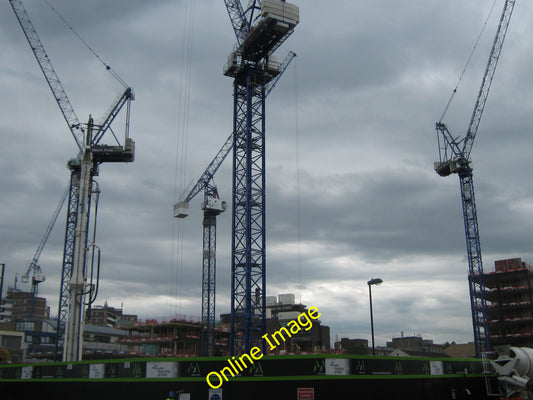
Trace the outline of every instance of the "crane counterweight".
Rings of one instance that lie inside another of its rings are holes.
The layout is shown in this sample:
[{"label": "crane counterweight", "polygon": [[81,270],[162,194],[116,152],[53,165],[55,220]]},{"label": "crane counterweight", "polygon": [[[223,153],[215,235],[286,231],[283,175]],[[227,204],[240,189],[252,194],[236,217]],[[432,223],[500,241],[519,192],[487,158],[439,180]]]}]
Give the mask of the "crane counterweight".
[{"label": "crane counterweight", "polygon": [[466,172],[468,169],[472,169],[469,162],[463,157],[456,157],[456,158],[442,162],[434,162],[434,168],[438,175],[445,177],[450,175],[454,173]]},{"label": "crane counterweight", "polygon": [[180,202],[174,204],[174,217],[177,218],[184,218],[188,216],[189,214],[189,203],[184,201],[180,201]]},{"label": "crane counterweight", "polygon": [[201,208],[202,210],[215,214],[219,214],[225,211],[227,207],[227,205],[226,201],[224,201],[218,198],[209,198],[206,202],[202,203]]}]

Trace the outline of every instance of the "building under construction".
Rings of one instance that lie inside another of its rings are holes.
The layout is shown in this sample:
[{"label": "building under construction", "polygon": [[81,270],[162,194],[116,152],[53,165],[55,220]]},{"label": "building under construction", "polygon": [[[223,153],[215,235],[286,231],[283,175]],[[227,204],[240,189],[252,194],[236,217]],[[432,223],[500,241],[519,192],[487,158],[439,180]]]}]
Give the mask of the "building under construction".
[{"label": "building under construction", "polygon": [[[128,335],[119,339],[118,344],[127,346],[127,351],[130,355],[141,356],[200,356],[201,335],[204,328],[201,319],[197,317],[182,315],[177,315],[170,318],[161,317],[142,320],[120,328],[128,330]],[[276,348],[275,354],[304,354],[323,353],[330,350],[330,336],[329,327],[321,324],[320,320],[316,320],[308,331],[304,330],[293,336]],[[266,300],[267,304],[267,333],[271,334],[282,327],[286,327],[289,321],[295,319],[298,315],[307,311],[307,305],[296,303],[294,294],[282,294],[278,296],[268,296]],[[230,332],[231,314],[222,314],[219,322],[214,325],[215,355],[220,356],[226,356],[230,354]]]},{"label": "building under construction", "polygon": [[484,274],[486,289],[485,293],[487,302],[491,341],[493,345],[509,344],[515,346],[533,347],[533,267],[519,258],[495,261],[495,272]]},{"label": "building under construction", "polygon": [[[200,319],[192,316],[179,315],[172,318],[155,318],[138,321],[127,327],[128,332],[128,336],[119,340],[120,344],[127,345],[128,351],[131,355],[156,356],[198,356],[200,348],[200,337],[203,327]],[[220,325],[215,328],[215,334],[216,354],[227,355],[229,347],[229,328]]]}]

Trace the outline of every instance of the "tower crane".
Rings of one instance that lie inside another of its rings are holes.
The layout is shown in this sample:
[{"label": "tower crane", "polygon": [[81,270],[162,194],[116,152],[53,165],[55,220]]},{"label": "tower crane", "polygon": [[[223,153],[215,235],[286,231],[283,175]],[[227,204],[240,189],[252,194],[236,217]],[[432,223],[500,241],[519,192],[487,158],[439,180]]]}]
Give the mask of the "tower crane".
[{"label": "tower crane", "polygon": [[[134,158],[135,145],[129,134],[130,103],[134,98],[133,90],[121,81],[125,89],[112,104],[102,123],[95,123],[90,115],[86,128],[81,124],[53,67],[41,41],[23,5],[21,0],[9,0],[13,10],[73,137],[79,150],[77,157],[70,160],[67,165],[71,173],[65,237],[57,327],[56,356],[61,338],[61,332],[66,321],[63,355],[63,361],[72,361],[81,360],[82,356],[84,310],[84,297],[88,294],[86,282],[86,265],[88,248],[87,243],[91,196],[93,192],[93,177],[98,175],[100,164],[106,162],[132,162]],[[122,146],[110,126],[125,104],[126,106],[125,138]],[[102,144],[101,140],[107,131],[111,132],[117,144],[111,145]],[[106,65],[106,70],[111,68]]]},{"label": "tower crane", "polygon": [[[216,289],[216,217],[227,208],[226,202],[221,200],[218,195],[218,191],[213,180],[215,174],[233,147],[234,138],[232,132],[196,183],[179,202],[174,205],[174,218],[184,218],[189,215],[189,203],[199,192],[204,191],[204,201],[201,208],[204,212],[203,221],[202,292],[202,321],[203,329],[201,339],[201,355],[210,356],[215,356],[215,337],[214,333],[215,321]],[[280,73],[265,86],[265,98],[269,94],[283,73],[296,55],[292,50],[281,64]]]},{"label": "tower crane", "polygon": [[266,332],[266,258],[265,217],[265,105],[266,85],[280,73],[280,63],[273,54],[293,32],[299,21],[299,10],[297,6],[283,0],[249,0],[247,7],[243,7],[240,0],[225,0],[226,7],[236,38],[236,43],[224,68],[224,75],[234,78],[233,129],[232,249],[231,323],[230,350],[232,354],[246,353],[256,345],[264,348],[260,337]]},{"label": "tower crane", "polygon": [[53,228],[67,196],[70,190],[69,186],[67,186],[61,197],[59,202],[48,225],[35,253],[32,259],[29,263],[25,273],[21,278],[22,283],[28,283],[31,275],[32,282],[31,287],[32,299],[30,319],[34,316],[35,299],[38,293],[38,285],[47,279],[38,263],[41,254]]},{"label": "tower crane", "polygon": [[487,314],[481,250],[473,181],[473,172],[470,155],[490,89],[516,0],[506,0],[492,47],[466,135],[461,141],[454,138],[442,120],[436,123],[439,152],[439,161],[434,164],[435,171],[441,176],[445,177],[454,173],[459,176],[463,213],[469,271],[468,279],[476,354],[480,356],[482,351],[491,351],[491,344]]},{"label": "tower crane", "polygon": [[219,198],[217,188],[213,181],[213,177],[232,148],[233,142],[232,133],[196,183],[181,200],[174,205],[174,218],[184,218],[189,215],[189,203],[199,192],[204,191],[204,202],[202,203],[203,217],[202,288],[202,324],[203,328],[200,343],[200,355],[213,356],[215,349],[215,337],[214,333],[215,321],[216,255],[216,217],[226,209],[226,202]]}]

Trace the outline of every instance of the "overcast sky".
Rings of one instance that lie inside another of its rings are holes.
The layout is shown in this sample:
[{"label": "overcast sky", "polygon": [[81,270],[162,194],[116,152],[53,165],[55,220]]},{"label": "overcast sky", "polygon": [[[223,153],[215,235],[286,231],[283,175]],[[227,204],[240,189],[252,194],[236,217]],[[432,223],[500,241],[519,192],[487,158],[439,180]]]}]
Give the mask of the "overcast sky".
[{"label": "overcast sky", "polygon": [[[402,334],[419,334],[438,343],[446,341],[467,342],[473,339],[467,281],[468,272],[458,177],[441,178],[432,170],[438,154],[434,123],[439,119],[491,7],[493,0],[299,1],[301,22],[277,54],[282,59],[292,49],[298,55],[267,100],[267,185],[267,294],[294,293],[298,301],[321,310],[323,323],[330,326],[332,337],[370,338],[367,280],[379,276],[385,283],[373,290],[376,342],[380,345]],[[184,314],[201,315],[201,195],[191,203],[191,215],[180,223],[172,220],[172,206],[188,182],[199,177],[232,130],[232,82],[221,70],[236,40],[222,0],[183,1],[97,0],[87,1],[49,0],[85,41],[135,90],[130,134],[136,143],[136,158],[133,164],[105,164],[100,167],[97,244],[102,248],[102,276],[98,301],[144,317]],[[39,243],[70,176],[65,163],[77,154],[76,146],[7,0],[0,4],[0,204],[0,262],[6,264],[6,283],[13,287],[15,274],[23,274]],[[531,113],[533,4],[518,0],[472,154],[481,241],[485,272],[494,270],[494,260],[517,257],[533,261],[533,206]],[[101,117],[123,88],[42,0],[25,0],[26,8],[81,122]],[[464,137],[504,2],[497,0],[494,12],[444,121],[455,135]],[[56,316],[66,213],[64,208],[39,261],[48,279],[39,288]],[[217,315],[230,310],[231,216],[228,211],[218,217],[217,278]],[[215,179],[222,198],[231,202],[231,162],[228,158]]]}]

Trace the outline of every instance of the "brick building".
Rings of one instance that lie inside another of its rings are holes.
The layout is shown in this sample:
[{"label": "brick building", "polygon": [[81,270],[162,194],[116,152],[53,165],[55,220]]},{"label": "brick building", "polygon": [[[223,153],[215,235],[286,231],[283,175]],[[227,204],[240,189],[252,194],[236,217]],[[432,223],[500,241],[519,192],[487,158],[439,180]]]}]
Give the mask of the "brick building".
[{"label": "brick building", "polygon": [[20,321],[32,318],[32,307],[33,309],[33,319],[50,319],[50,309],[47,304],[47,299],[40,297],[34,297],[32,293],[23,291],[19,289],[9,288],[6,296],[5,303],[10,305],[11,313],[10,319],[6,317],[4,321]]}]

